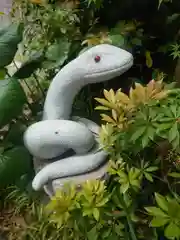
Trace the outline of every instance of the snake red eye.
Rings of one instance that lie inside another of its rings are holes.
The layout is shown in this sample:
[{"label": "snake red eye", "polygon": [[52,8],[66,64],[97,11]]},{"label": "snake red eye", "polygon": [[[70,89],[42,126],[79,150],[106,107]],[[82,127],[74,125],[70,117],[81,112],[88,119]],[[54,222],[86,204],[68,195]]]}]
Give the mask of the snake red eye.
[{"label": "snake red eye", "polygon": [[95,56],[94,60],[96,61],[94,62],[99,62],[101,60],[100,56],[96,55],[98,56]]}]

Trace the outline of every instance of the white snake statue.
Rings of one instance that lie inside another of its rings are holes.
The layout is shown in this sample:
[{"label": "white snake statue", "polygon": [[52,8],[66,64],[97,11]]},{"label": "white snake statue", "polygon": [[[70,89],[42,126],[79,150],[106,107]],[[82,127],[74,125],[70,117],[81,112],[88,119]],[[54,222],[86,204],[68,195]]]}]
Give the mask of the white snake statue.
[{"label": "white snake statue", "polygon": [[[36,158],[49,161],[36,175],[32,183],[34,190],[38,190],[52,182],[54,187],[63,185],[66,181],[82,182],[86,179],[96,178],[105,173],[107,165],[107,154],[103,150],[99,150],[98,135],[100,128],[97,124],[85,118],[71,117],[72,104],[77,93],[86,85],[109,80],[127,71],[133,64],[133,58],[132,54],[120,48],[107,44],[101,44],[91,48],[80,55],[62,68],[53,79],[48,90],[44,105],[42,121],[35,123],[28,127],[24,135],[24,144],[31,154]],[[69,149],[74,149],[75,155],[68,157],[61,157]],[[53,162],[49,160],[60,157]]]}]

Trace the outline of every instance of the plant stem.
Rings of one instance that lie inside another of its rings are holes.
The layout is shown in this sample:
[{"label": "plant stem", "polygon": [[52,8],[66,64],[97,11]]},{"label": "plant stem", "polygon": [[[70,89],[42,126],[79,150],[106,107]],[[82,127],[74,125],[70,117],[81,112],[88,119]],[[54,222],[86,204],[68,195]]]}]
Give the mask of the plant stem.
[{"label": "plant stem", "polygon": [[32,96],[34,95],[34,94],[28,83],[27,84],[26,80],[23,80],[25,84]]},{"label": "plant stem", "polygon": [[136,237],[134,229],[132,223],[131,219],[130,219],[128,210],[126,206],[126,204],[122,196],[121,197],[121,193],[118,194],[122,203],[123,207],[123,208],[126,213],[127,222],[129,227],[131,238],[133,240],[137,240],[137,237]]},{"label": "plant stem", "polygon": [[[23,80],[28,89],[32,96],[33,96],[33,92],[29,85],[26,81],[25,79]],[[15,66],[17,70],[19,69],[15,61],[13,59],[14,66]]]},{"label": "plant stem", "polygon": [[7,71],[6,72],[7,76],[11,78],[11,75],[9,74],[7,69],[6,68]]},{"label": "plant stem", "polygon": [[37,85],[41,92],[44,98],[45,98],[45,94],[42,87],[41,86],[38,79],[37,78],[36,74],[34,73],[33,72],[33,76],[35,80]]},{"label": "plant stem", "polygon": [[128,212],[126,216],[129,227],[129,228],[131,235],[132,240],[137,240],[134,230],[133,226],[131,222],[131,218],[130,220],[129,215]]},{"label": "plant stem", "polygon": [[[29,102],[27,96],[26,98],[26,102],[30,110],[33,112],[33,110],[31,104]],[[31,94],[33,95],[33,93],[26,81],[24,80],[25,83]],[[19,69],[15,61],[13,59],[14,66],[15,66],[17,70]]]}]

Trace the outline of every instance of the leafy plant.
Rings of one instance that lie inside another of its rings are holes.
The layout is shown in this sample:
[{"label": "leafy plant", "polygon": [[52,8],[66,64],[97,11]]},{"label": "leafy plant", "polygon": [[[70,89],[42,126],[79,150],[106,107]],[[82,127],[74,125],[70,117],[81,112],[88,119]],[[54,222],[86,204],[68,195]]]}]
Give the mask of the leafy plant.
[{"label": "leafy plant", "polygon": [[149,215],[153,216],[153,218],[150,224],[153,227],[164,227],[165,229],[165,236],[169,239],[175,239],[180,237],[180,230],[179,226],[180,218],[180,205],[178,199],[174,198],[167,197],[163,197],[163,196],[157,193],[155,193],[155,198],[158,205],[158,207],[147,207],[145,208]]}]

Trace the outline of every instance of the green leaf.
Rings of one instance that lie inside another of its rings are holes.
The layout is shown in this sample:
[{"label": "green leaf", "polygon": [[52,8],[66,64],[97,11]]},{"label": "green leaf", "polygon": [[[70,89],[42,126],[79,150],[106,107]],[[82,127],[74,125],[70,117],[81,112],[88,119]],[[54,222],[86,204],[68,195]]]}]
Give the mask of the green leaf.
[{"label": "green leaf", "polygon": [[120,192],[124,194],[129,188],[129,182],[126,183],[121,185],[120,188]]},{"label": "green leaf", "polygon": [[175,219],[179,221],[180,211],[180,206],[178,202],[177,203],[176,199],[172,199],[168,201],[168,215],[173,219]]},{"label": "green leaf", "polygon": [[164,0],[159,0],[158,9],[159,9],[161,5]]},{"label": "green leaf", "polygon": [[0,81],[0,127],[1,127],[9,123],[9,121],[16,117],[21,113],[22,109],[23,106],[26,101],[26,97],[24,92],[21,86],[18,81],[12,78],[2,81]]},{"label": "green leaf", "polygon": [[14,23],[9,26],[1,31],[0,38],[0,68],[4,67],[10,64],[12,61],[15,55],[18,48],[18,44],[22,41],[23,26],[22,24],[18,24]]},{"label": "green leaf", "polygon": [[16,124],[11,125],[10,129],[7,134],[5,138],[3,143],[5,144],[7,143],[11,143],[15,145],[23,145],[23,135],[26,128],[26,126],[19,122],[14,123]]},{"label": "green leaf", "polygon": [[114,229],[114,230],[118,236],[122,236],[123,234],[122,230],[124,227],[124,225],[123,224],[119,222],[119,224],[115,224]]},{"label": "green leaf", "polygon": [[180,173],[174,172],[170,172],[172,173],[168,173],[168,176],[170,176],[174,178],[180,178]]},{"label": "green leaf", "polygon": [[154,166],[150,167],[149,167],[145,169],[147,173],[148,172],[153,172],[158,170],[158,167]]},{"label": "green leaf", "polygon": [[151,52],[150,51],[146,51],[145,53],[146,59],[146,64],[148,68],[151,68],[153,64],[153,61],[151,56]]},{"label": "green leaf", "polygon": [[[102,233],[101,237],[102,235],[102,239],[108,238],[111,232],[111,228],[106,228],[106,230]],[[94,238],[89,239],[92,240]]]},{"label": "green leaf", "polygon": [[166,198],[165,198],[161,195],[157,193],[155,193],[155,198],[157,203],[160,208],[166,212],[168,211],[168,202],[166,200]]},{"label": "green leaf", "polygon": [[87,236],[88,240],[93,240],[91,239],[96,240],[98,239],[98,234],[99,236],[97,229],[95,225],[88,233],[87,231]]},{"label": "green leaf", "polygon": [[123,36],[119,34],[120,35],[111,35],[109,36],[112,42],[112,44],[118,47],[120,47],[124,46],[125,40]]},{"label": "green leaf", "polygon": [[143,148],[147,147],[150,141],[149,136],[147,134],[143,136],[142,141],[142,146]]},{"label": "green leaf", "polygon": [[93,215],[94,217],[98,222],[99,218],[99,210],[96,208],[93,209]]},{"label": "green leaf", "polygon": [[151,182],[153,182],[153,178],[152,177],[149,173],[145,172],[144,173],[145,178]]},{"label": "green leaf", "polygon": [[145,126],[138,128],[132,136],[130,140],[134,142],[139,138],[142,136],[145,131],[147,127]]},{"label": "green leaf", "polygon": [[46,53],[46,56],[47,60],[54,62],[57,67],[62,65],[66,61],[68,57],[69,51],[71,45],[69,41],[65,38],[64,39],[60,39],[57,43],[54,44],[49,47]]},{"label": "green leaf", "polygon": [[31,172],[32,168],[31,156],[30,155],[27,150],[23,147],[16,147],[0,155],[0,186],[3,187],[7,185],[15,183],[21,176],[29,172]]},{"label": "green leaf", "polygon": [[154,207],[145,207],[146,210],[150,215],[160,217],[167,217],[167,213],[166,215],[160,208]]},{"label": "green leaf", "polygon": [[179,132],[179,130],[176,134],[176,137],[175,138],[171,143],[173,147],[173,149],[177,149],[179,146],[180,139]]},{"label": "green leaf", "polygon": [[30,77],[32,73],[36,71],[37,69],[41,67],[42,62],[44,59],[44,57],[43,52],[39,52],[30,57],[30,59],[26,62],[17,70],[13,76],[14,77],[20,79],[22,79]]},{"label": "green leaf", "polygon": [[171,223],[166,227],[165,232],[165,236],[168,238],[179,238],[180,236],[180,229],[177,225],[172,222],[173,223]]},{"label": "green leaf", "polygon": [[94,109],[97,110],[109,110],[109,108],[107,107],[102,106],[98,106]]},{"label": "green leaf", "polygon": [[150,226],[155,227],[159,227],[163,226],[169,222],[169,219],[168,218],[158,217],[154,217],[150,224]]},{"label": "green leaf", "polygon": [[180,15],[179,13],[175,13],[170,16],[168,16],[167,20],[167,24],[169,24],[176,20]]},{"label": "green leaf", "polygon": [[169,132],[169,141],[172,142],[176,137],[178,132],[178,128],[177,123],[174,123],[172,127]]},{"label": "green leaf", "polygon": [[2,68],[1,70],[0,68],[0,80],[4,80],[6,75],[6,69]]},{"label": "green leaf", "polygon": [[101,207],[105,205],[109,200],[108,198],[103,198],[101,201],[96,204],[97,207]]}]

